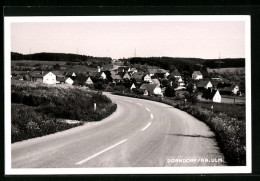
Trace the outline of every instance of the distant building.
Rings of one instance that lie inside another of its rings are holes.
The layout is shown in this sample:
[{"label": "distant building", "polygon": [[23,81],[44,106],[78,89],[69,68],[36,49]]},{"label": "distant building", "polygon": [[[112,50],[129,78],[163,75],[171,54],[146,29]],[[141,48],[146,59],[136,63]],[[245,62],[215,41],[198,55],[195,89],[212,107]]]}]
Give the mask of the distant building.
[{"label": "distant building", "polygon": [[192,75],[192,79],[198,80],[203,79],[203,76],[201,72],[199,71],[194,71]]},{"label": "distant building", "polygon": [[175,78],[181,78],[181,75],[177,69],[173,71],[170,75],[171,76],[173,76]]},{"label": "distant building", "polygon": [[55,75],[51,72],[44,73],[42,72],[41,74],[37,74],[31,73],[31,81],[37,82],[41,82],[45,84],[56,84],[56,75]]},{"label": "distant building", "polygon": [[143,80],[146,82],[151,82],[151,78],[149,74],[147,74],[143,76]]},{"label": "distant building", "polygon": [[89,77],[87,77],[86,84],[91,85],[89,84],[93,84],[93,82],[91,78]]},{"label": "distant building", "polygon": [[71,85],[75,82],[69,77],[65,77],[65,83]]},{"label": "distant building", "polygon": [[225,87],[222,89],[220,89],[221,93],[229,95],[233,95],[231,94],[236,95],[237,95],[237,94],[239,90],[239,86],[235,84],[231,84],[230,86],[226,87]]},{"label": "distant building", "polygon": [[211,88],[208,89],[203,91],[202,98],[208,99],[213,101],[214,102],[221,103],[221,96],[218,90],[214,90]]},{"label": "distant building", "polygon": [[200,90],[209,89],[207,88],[212,88],[213,86],[211,82],[212,81],[206,80],[200,80],[197,85],[197,89]]},{"label": "distant building", "polygon": [[144,85],[143,83],[139,89],[142,90],[146,90],[144,93],[145,96],[147,93],[157,95],[162,95],[162,91],[159,85],[157,84],[150,84],[144,83]]}]

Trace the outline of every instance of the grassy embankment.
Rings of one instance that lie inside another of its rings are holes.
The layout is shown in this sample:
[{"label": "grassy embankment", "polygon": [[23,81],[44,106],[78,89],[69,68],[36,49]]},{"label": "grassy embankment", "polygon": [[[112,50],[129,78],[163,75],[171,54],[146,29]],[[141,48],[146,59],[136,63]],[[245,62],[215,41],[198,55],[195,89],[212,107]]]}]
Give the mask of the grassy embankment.
[{"label": "grassy embankment", "polygon": [[242,166],[246,164],[246,134],[245,111],[245,105],[228,104],[218,103],[214,103],[214,109],[213,114],[210,108],[212,104],[208,103],[199,102],[194,105],[184,105],[184,102],[181,100],[167,99],[168,98],[163,99],[156,97],[151,97],[133,94],[131,93],[122,93],[118,92],[114,94],[120,95],[127,96],[155,101],[165,103],[169,105],[173,106],[186,112],[192,115],[198,119],[206,123],[215,134],[218,144],[225,157],[225,159],[229,165],[238,166]]},{"label": "grassy embankment", "polygon": [[[27,139],[41,136],[53,133],[67,129],[84,124],[83,122],[98,121],[112,114],[116,109],[116,105],[110,99],[103,95],[88,91],[84,88],[69,86],[71,87],[61,86],[47,85],[22,81],[12,81],[12,88],[11,123],[11,135],[12,142],[15,142]],[[70,124],[67,120],[77,120],[76,124]],[[93,104],[96,103],[98,109],[94,110]]]}]

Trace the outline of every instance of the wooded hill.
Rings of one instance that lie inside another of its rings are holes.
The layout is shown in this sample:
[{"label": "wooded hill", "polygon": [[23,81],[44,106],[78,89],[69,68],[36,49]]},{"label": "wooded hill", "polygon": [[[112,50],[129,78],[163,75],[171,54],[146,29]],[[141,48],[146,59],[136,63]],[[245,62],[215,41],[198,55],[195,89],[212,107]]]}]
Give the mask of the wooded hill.
[{"label": "wooded hill", "polygon": [[112,59],[109,57],[96,57],[84,55],[71,54],[61,53],[48,53],[44,52],[42,53],[28,54],[24,54],[13,52],[11,52],[11,60],[33,60],[52,61],[59,61],[76,62],[80,62],[80,61],[84,62],[88,61],[95,62],[97,61],[102,64],[103,61],[105,63],[103,64],[111,63]]}]

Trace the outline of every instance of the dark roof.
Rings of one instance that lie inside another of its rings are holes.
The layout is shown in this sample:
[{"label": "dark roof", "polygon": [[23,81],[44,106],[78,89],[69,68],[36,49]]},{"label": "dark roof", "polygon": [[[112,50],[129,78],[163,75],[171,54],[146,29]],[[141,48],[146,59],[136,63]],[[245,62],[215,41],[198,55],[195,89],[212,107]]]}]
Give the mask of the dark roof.
[{"label": "dark roof", "polygon": [[95,77],[101,77],[101,76],[103,72],[93,72],[89,74],[92,76]]},{"label": "dark roof", "polygon": [[226,91],[230,91],[230,92],[238,85],[235,84],[233,84],[228,87],[224,87],[224,89],[222,90]]},{"label": "dark roof", "polygon": [[141,85],[140,89],[146,90],[145,89],[149,91],[149,92],[153,92],[153,91],[157,86],[158,88],[158,84],[149,84],[145,83]]},{"label": "dark roof", "polygon": [[114,80],[122,80],[121,76],[119,75],[113,75],[112,73],[111,78]]},{"label": "dark roof", "polygon": [[203,91],[202,97],[208,99],[213,99],[213,98],[215,95],[217,91],[218,90],[211,89],[207,89]]},{"label": "dark roof", "polygon": [[197,87],[200,87],[201,88],[206,86],[210,81],[208,80],[200,80],[197,85]]},{"label": "dark roof", "polygon": [[151,79],[152,83],[155,84],[160,84],[160,81],[157,79]]},{"label": "dark roof", "polygon": [[170,75],[175,76],[181,76],[181,75],[178,70],[174,70]]},{"label": "dark roof", "polygon": [[57,76],[56,79],[58,81],[65,82],[66,79],[65,76]]}]

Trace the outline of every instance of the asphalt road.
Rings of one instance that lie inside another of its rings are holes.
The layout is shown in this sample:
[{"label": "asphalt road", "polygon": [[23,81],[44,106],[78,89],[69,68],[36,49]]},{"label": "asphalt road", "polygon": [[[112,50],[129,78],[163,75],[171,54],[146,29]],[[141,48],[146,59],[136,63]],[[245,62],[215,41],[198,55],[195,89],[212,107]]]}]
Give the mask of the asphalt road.
[{"label": "asphalt road", "polygon": [[165,104],[144,100],[113,95],[105,93],[118,105],[117,111],[107,118],[99,122],[86,124],[72,129],[46,136],[19,142],[12,144],[12,168],[66,168],[89,167],[153,167],[176,166],[224,166],[223,155],[219,150],[213,133],[205,124],[184,112]]}]

